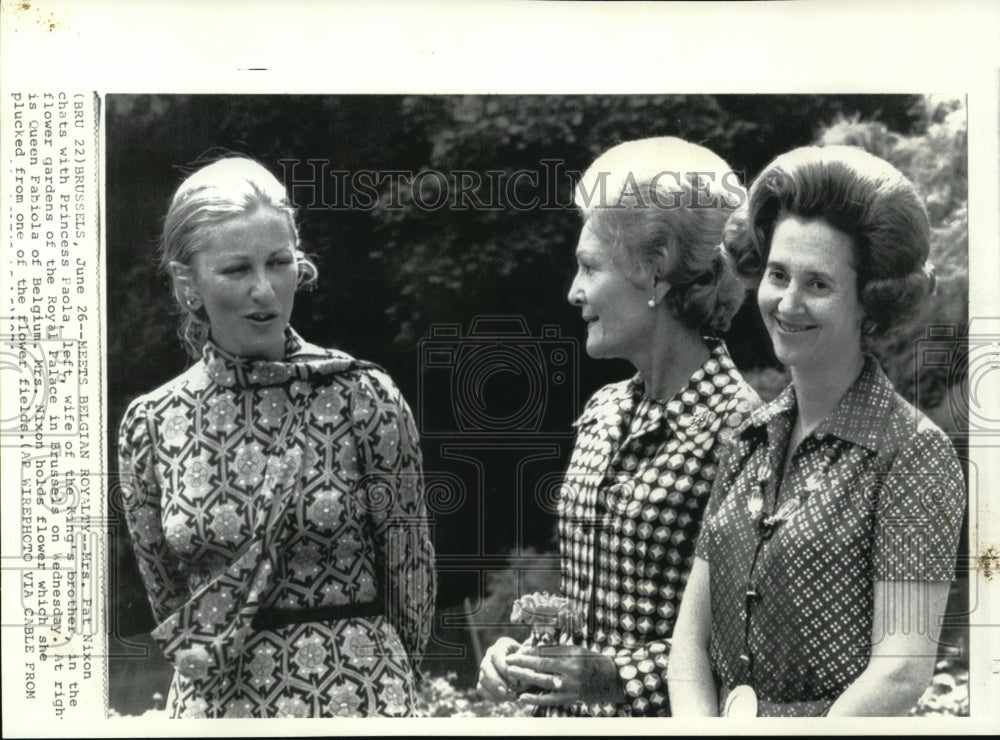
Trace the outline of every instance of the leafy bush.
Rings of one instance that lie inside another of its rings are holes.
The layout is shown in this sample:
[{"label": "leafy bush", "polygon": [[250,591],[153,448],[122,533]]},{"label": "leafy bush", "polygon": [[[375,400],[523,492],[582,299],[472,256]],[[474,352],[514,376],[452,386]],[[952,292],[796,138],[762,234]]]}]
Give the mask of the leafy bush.
[{"label": "leafy bush", "polygon": [[443,676],[426,676],[418,688],[416,711],[417,716],[430,717],[510,717],[531,715],[533,707],[512,702],[497,703],[484,698],[473,688],[456,688],[457,676],[454,672]]},{"label": "leafy bush", "polygon": [[[418,687],[416,700],[415,715],[423,717],[512,717],[531,716],[533,707],[513,702],[496,703],[483,698],[474,688],[460,688],[456,686],[457,678],[455,672],[442,676],[426,676]],[[911,712],[910,716],[969,716],[969,673],[964,667],[950,660],[944,660],[937,664],[934,679]],[[152,719],[168,719],[165,709],[150,709],[139,716]],[[112,707],[108,713],[109,717],[127,716]],[[162,707],[162,697],[153,702]]]},{"label": "leafy bush", "polygon": [[926,716],[930,715],[949,716],[969,716],[969,672],[963,664],[950,660],[943,660],[938,662],[932,682],[911,712],[910,716]]}]

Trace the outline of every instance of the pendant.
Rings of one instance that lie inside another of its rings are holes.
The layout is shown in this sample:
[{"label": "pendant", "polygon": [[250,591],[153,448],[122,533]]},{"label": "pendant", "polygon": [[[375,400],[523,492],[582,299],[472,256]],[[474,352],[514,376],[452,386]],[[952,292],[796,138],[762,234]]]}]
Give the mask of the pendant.
[{"label": "pendant", "polygon": [[766,460],[758,465],[757,476],[757,482],[764,485],[773,475],[772,469],[769,461]]},{"label": "pendant", "polygon": [[749,685],[743,684],[734,688],[725,699],[721,716],[733,718],[749,718],[758,716],[758,700],[755,690]]},{"label": "pendant", "polygon": [[777,524],[783,522],[788,521],[800,506],[802,502],[800,498],[794,497],[784,502],[780,507],[772,519],[772,524]]},{"label": "pendant", "polygon": [[823,485],[823,475],[825,474],[825,470],[810,474],[805,483],[805,489],[809,494],[821,489]]},{"label": "pendant", "polygon": [[772,474],[771,468],[769,463],[765,461],[758,466],[757,475],[757,485],[752,488],[748,495],[747,504],[747,508],[751,524],[755,525],[759,524],[764,504],[764,490],[767,483]]}]

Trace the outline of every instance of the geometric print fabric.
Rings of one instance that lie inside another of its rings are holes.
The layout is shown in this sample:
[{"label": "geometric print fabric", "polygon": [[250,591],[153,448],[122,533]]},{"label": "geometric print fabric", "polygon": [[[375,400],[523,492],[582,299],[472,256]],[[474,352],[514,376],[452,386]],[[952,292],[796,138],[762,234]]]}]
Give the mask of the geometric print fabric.
[{"label": "geometric print fabric", "polygon": [[645,397],[641,376],[603,387],[592,396],[576,425],[577,439],[562,489],[559,526],[563,594],[586,619],[576,642],[614,659],[627,701],[621,704],[583,704],[549,709],[548,715],[651,716],[668,714],[666,678],[668,644],[693,558],[695,542],[717,468],[721,448],[760,400],[740,376],[721,341],[708,339],[711,355],[683,389],[667,402]]},{"label": "geometric print fabric", "polygon": [[[411,713],[417,661],[428,637],[435,593],[433,554],[424,502],[419,445],[410,410],[392,381],[374,365],[304,343],[289,329],[285,361],[240,361],[208,343],[201,361],[173,381],[131,403],[122,422],[120,452],[128,522],[137,559],[158,625],[153,635],[176,667],[169,702],[174,716],[285,716],[402,715]],[[258,630],[250,625],[259,610],[360,605],[362,616]]]},{"label": "geometric print fabric", "polygon": [[[710,658],[719,687],[751,684],[773,713],[820,713],[852,683],[868,665],[873,629],[873,589],[876,581],[948,581],[953,577],[957,540],[965,509],[965,489],[961,469],[949,440],[932,422],[897,395],[875,359],[867,355],[863,371],[836,408],[796,449],[782,481],[773,471],[780,471],[797,409],[793,385],[752,415],[722,466],[706,516],[697,554],[710,563],[712,624]],[[747,510],[751,498],[763,499],[761,518],[778,512],[780,521],[766,535]],[[919,610],[921,605],[895,605]]]}]

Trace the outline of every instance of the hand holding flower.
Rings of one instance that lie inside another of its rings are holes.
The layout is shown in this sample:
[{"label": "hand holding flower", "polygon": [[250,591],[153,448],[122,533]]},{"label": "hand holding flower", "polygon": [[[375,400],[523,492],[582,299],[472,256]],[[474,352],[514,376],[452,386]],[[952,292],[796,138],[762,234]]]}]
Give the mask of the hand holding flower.
[{"label": "hand holding flower", "polygon": [[579,701],[587,703],[621,702],[626,699],[618,678],[616,666],[611,658],[581,646],[573,645],[541,645],[536,647],[524,648],[506,659],[508,674],[523,684],[536,686],[538,691],[520,694],[520,701],[541,706],[554,706],[570,704]]},{"label": "hand holding flower", "polygon": [[624,697],[613,660],[589,649],[570,643],[572,636],[582,630],[582,616],[574,609],[566,598],[536,593],[519,598],[513,605],[511,621],[530,624],[532,631],[530,640],[516,652],[505,656],[504,664],[509,682],[533,688],[519,696],[520,700],[540,706],[552,706],[570,704],[579,701],[588,702],[609,702],[622,701]]},{"label": "hand holding flower", "polygon": [[501,637],[487,651],[481,663],[478,678],[477,688],[482,695],[495,701],[509,701],[516,698],[521,687],[515,678],[510,675],[507,663],[508,658],[519,650],[521,646],[517,641],[507,637]]}]

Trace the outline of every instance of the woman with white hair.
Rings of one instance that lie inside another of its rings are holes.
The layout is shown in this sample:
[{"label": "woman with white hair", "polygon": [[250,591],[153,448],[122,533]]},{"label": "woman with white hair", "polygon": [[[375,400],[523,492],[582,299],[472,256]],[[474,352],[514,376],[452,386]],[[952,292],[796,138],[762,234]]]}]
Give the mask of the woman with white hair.
[{"label": "woman with white hair", "polygon": [[480,668],[479,690],[498,701],[517,697],[554,715],[635,716],[668,714],[666,674],[669,640],[694,554],[694,545],[723,444],[759,400],[735,368],[722,341],[712,336],[726,329],[747,292],[722,244],[723,228],[746,194],[726,162],[706,148],[674,138],[654,138],[623,143],[598,158],[584,174],[575,198],[584,222],[576,253],[578,268],[568,297],[587,325],[586,352],[593,358],[626,358],[638,373],[595,392],[576,424],[577,438],[563,488],[559,524],[563,595],[583,618],[578,629],[562,633],[557,647],[529,648],[503,637],[488,650]]}]

